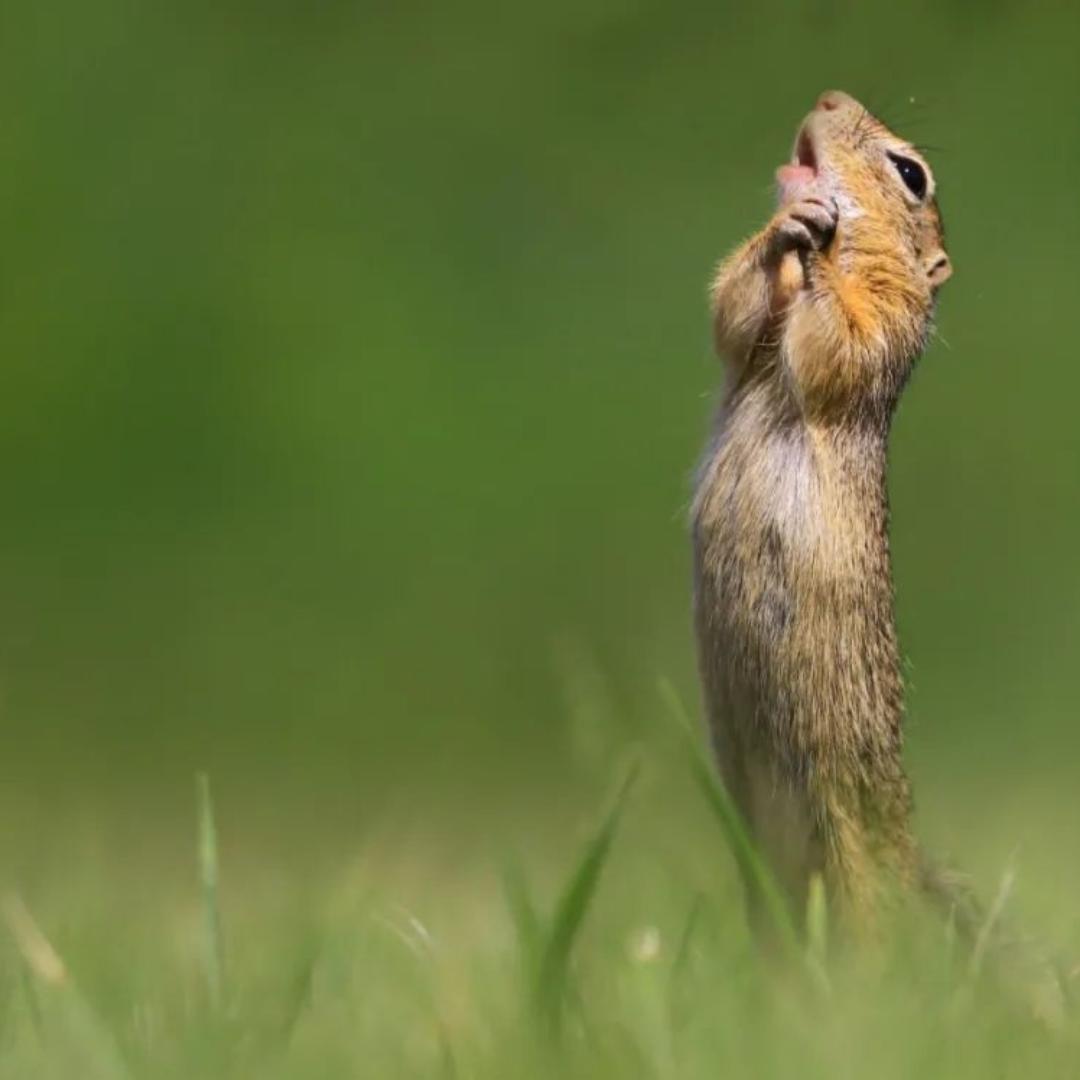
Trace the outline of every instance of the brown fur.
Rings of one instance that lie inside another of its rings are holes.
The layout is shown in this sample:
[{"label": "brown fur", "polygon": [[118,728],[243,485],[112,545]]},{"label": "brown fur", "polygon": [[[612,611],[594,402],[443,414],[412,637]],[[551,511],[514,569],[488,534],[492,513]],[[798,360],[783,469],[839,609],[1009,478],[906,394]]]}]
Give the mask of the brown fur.
[{"label": "brown fur", "polygon": [[[920,155],[849,97],[834,91],[822,97],[802,130],[813,143],[814,183],[783,199],[773,219],[720,266],[712,288],[716,345],[727,360],[726,393],[700,470],[693,508],[696,628],[707,715],[722,775],[798,918],[812,874],[822,873],[834,913],[858,934],[871,930],[890,897],[917,885],[921,868],[910,825],[911,795],[902,763],[902,683],[895,627],[888,533],[886,452],[891,416],[929,330],[936,288],[950,273],[930,173]],[[921,163],[929,180],[925,197],[917,200],[905,186],[887,150]],[[760,925],[755,897],[750,893],[751,917]]]}]

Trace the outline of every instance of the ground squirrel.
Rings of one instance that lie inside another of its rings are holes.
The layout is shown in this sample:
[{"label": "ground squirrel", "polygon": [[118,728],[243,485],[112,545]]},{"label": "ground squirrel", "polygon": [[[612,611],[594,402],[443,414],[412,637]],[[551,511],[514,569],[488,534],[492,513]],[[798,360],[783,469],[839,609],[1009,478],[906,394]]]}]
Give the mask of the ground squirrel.
[{"label": "ground squirrel", "polygon": [[[834,91],[824,93],[799,129],[791,162],[777,170],[778,209],[770,222],[721,264],[712,286],[715,340],[728,368],[725,395],[699,472],[692,513],[695,579],[695,619],[708,720],[722,776],[798,919],[812,874],[822,873],[833,914],[856,930],[874,926],[887,897],[917,885],[923,872],[910,825],[911,794],[902,762],[902,683],[895,625],[888,534],[886,451],[893,410],[929,333],[937,288],[951,275],[931,171],[921,154],[848,95]],[[749,885],[751,920],[760,926],[765,919]]]}]

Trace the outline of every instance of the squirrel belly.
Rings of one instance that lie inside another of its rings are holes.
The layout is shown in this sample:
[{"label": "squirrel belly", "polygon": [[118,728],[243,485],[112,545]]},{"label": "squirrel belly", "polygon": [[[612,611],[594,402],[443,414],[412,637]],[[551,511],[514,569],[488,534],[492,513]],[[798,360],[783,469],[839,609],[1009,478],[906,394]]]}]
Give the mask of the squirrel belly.
[{"label": "squirrel belly", "polygon": [[715,448],[707,461],[694,513],[696,622],[700,667],[716,753],[725,782],[798,916],[804,909],[810,876],[822,873],[834,908],[849,922],[867,921],[895,887],[910,885],[917,870],[917,855],[910,831],[910,793],[901,763],[902,680],[894,624],[886,525],[884,444],[867,433],[816,431],[794,416],[779,416],[768,388],[750,385],[725,404]]}]

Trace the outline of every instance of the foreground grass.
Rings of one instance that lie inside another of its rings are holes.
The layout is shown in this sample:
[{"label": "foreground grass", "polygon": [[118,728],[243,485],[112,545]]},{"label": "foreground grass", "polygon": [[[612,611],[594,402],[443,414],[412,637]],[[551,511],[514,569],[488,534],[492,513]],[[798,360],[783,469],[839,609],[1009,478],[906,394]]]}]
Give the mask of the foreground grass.
[{"label": "foreground grass", "polygon": [[761,965],[747,937],[729,844],[738,845],[714,790],[689,800],[694,766],[676,760],[667,776],[652,763],[617,771],[607,806],[599,789],[575,836],[526,819],[511,857],[474,843],[475,859],[439,858],[430,838],[369,841],[359,857],[317,880],[299,880],[284,867],[235,873],[221,855],[208,785],[200,779],[188,867],[159,891],[145,883],[138,859],[38,882],[23,895],[9,893],[4,910],[9,933],[0,968],[0,1077],[477,1077],[902,1077],[1073,1076],[1080,1065],[1080,1024],[1072,1015],[1053,1033],[973,965],[940,922],[914,919],[881,954],[855,964],[827,958],[821,897],[815,894],[810,945],[783,979]]}]

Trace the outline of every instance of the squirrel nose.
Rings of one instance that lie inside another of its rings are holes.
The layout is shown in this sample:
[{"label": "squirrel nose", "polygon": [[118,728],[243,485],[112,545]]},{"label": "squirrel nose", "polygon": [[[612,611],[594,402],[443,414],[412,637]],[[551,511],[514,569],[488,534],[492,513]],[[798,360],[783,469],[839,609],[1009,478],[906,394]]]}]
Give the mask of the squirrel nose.
[{"label": "squirrel nose", "polygon": [[832,111],[854,103],[854,99],[844,92],[836,90],[830,90],[821,94],[816,103],[816,108],[825,111]]}]

